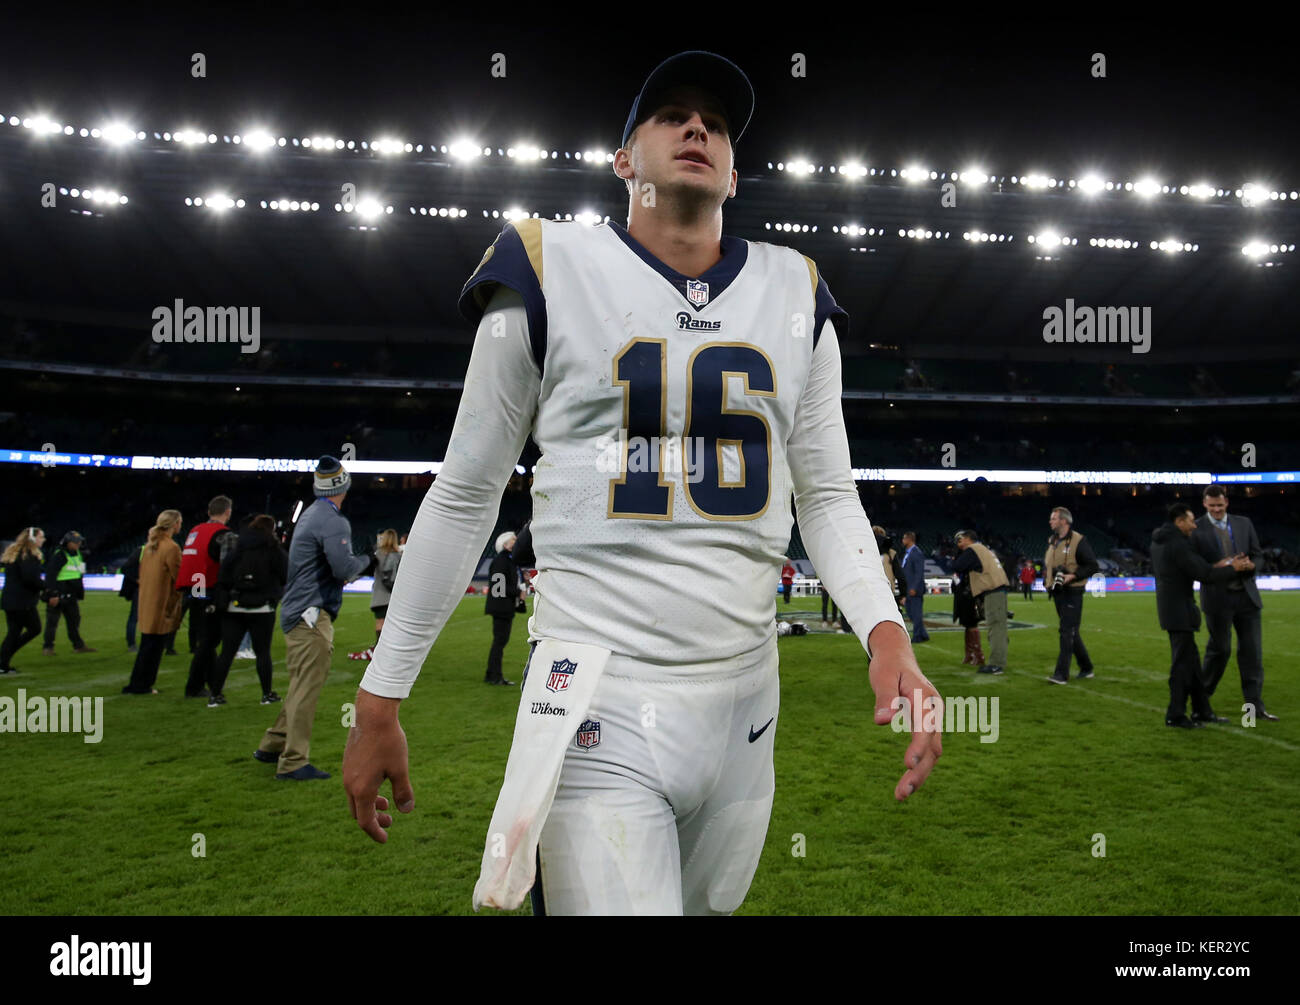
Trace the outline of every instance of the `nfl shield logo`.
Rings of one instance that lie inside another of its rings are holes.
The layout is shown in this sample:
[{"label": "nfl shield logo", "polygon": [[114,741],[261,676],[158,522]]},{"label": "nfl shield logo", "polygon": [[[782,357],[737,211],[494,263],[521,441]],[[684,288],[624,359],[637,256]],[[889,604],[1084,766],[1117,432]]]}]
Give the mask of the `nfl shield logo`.
[{"label": "nfl shield logo", "polygon": [[709,287],[708,283],[697,280],[688,279],[686,284],[687,290],[687,295],[690,302],[698,306],[702,306],[707,304],[709,299]]},{"label": "nfl shield logo", "polygon": [[578,748],[585,750],[598,745],[600,741],[600,731],[601,725],[599,720],[592,719],[582,722],[576,734],[576,741]]},{"label": "nfl shield logo", "polygon": [[567,659],[561,659],[553,662],[546,686],[548,690],[557,693],[564,691],[569,685],[571,677],[577,668],[577,664]]}]

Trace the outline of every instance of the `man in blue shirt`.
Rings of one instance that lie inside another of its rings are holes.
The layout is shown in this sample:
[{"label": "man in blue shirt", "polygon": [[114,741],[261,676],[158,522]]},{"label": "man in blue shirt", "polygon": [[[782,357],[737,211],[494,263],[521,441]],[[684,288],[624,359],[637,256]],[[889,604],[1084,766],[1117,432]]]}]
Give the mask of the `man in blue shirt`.
[{"label": "man in blue shirt", "polygon": [[313,479],[316,502],[302,513],[296,525],[289,549],[287,582],[281,604],[281,627],[285,634],[289,686],[276,722],[267,730],[253,758],[266,763],[277,762],[277,780],[317,780],[331,777],[309,762],[310,741],[317,701],[329,670],[333,646],[333,624],[341,607],[344,586],[373,567],[374,557],[352,555],[350,522],[339,512],[350,486],[350,476],[335,457],[321,456]]}]

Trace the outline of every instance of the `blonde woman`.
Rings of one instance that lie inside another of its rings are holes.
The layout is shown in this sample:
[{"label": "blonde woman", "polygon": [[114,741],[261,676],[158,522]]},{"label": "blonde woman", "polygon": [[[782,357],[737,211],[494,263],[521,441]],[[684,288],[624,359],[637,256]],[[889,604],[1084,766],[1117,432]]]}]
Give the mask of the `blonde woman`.
[{"label": "blonde woman", "polygon": [[122,693],[137,694],[159,694],[153,686],[156,679],[168,634],[175,631],[180,622],[182,594],[175,589],[181,561],[181,549],[172,538],[183,530],[181,513],[173,509],[161,511],[140,557],[138,609],[139,646],[130,681]]},{"label": "blonde woman", "polygon": [[349,659],[370,660],[373,656],[374,646],[378,644],[402,553],[397,531],[390,528],[382,532],[378,537],[376,545],[376,562],[370,607],[374,616],[376,639],[373,645],[358,652],[349,653]]},{"label": "blonde woman", "polygon": [[26,644],[39,635],[42,629],[38,608],[42,584],[43,557],[41,550],[45,537],[43,529],[30,527],[22,530],[16,539],[0,556],[5,576],[5,583],[0,601],[7,623],[7,633],[0,647],[0,674],[14,674],[19,671],[10,664],[11,657]]}]

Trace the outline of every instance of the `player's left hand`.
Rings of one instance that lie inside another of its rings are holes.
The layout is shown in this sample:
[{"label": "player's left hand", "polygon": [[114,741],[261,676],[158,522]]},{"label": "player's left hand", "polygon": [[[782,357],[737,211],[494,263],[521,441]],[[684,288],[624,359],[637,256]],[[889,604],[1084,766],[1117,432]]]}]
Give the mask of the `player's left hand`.
[{"label": "player's left hand", "polygon": [[[873,629],[869,640],[873,654],[869,674],[875,697],[875,724],[888,725],[897,715],[899,698],[905,699],[911,715],[911,739],[904,757],[905,770],[895,789],[895,799],[904,801],[924,783],[942,753],[943,703],[937,689],[920,671],[905,630],[893,622],[885,622]],[[924,729],[927,718],[932,727]]]}]

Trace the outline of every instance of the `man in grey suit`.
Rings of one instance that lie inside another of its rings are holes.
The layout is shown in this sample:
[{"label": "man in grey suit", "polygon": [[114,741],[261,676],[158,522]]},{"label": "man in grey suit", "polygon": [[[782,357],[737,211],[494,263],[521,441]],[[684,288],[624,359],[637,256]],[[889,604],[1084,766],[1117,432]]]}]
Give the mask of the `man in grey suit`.
[{"label": "man in grey suit", "polygon": [[1204,489],[1203,503],[1207,512],[1197,519],[1192,539],[1192,547],[1210,563],[1242,553],[1251,561],[1249,567],[1225,583],[1202,583],[1200,601],[1209,634],[1201,674],[1206,691],[1212,696],[1224,673],[1232,650],[1232,631],[1237,633],[1237,662],[1242,684],[1243,703],[1253,706],[1256,720],[1278,721],[1278,717],[1266,711],[1262,699],[1263,668],[1262,663],[1261,601],[1255,581],[1255,564],[1261,556],[1260,543],[1251,519],[1238,515],[1228,516],[1228,495],[1221,485],[1213,484]]}]

